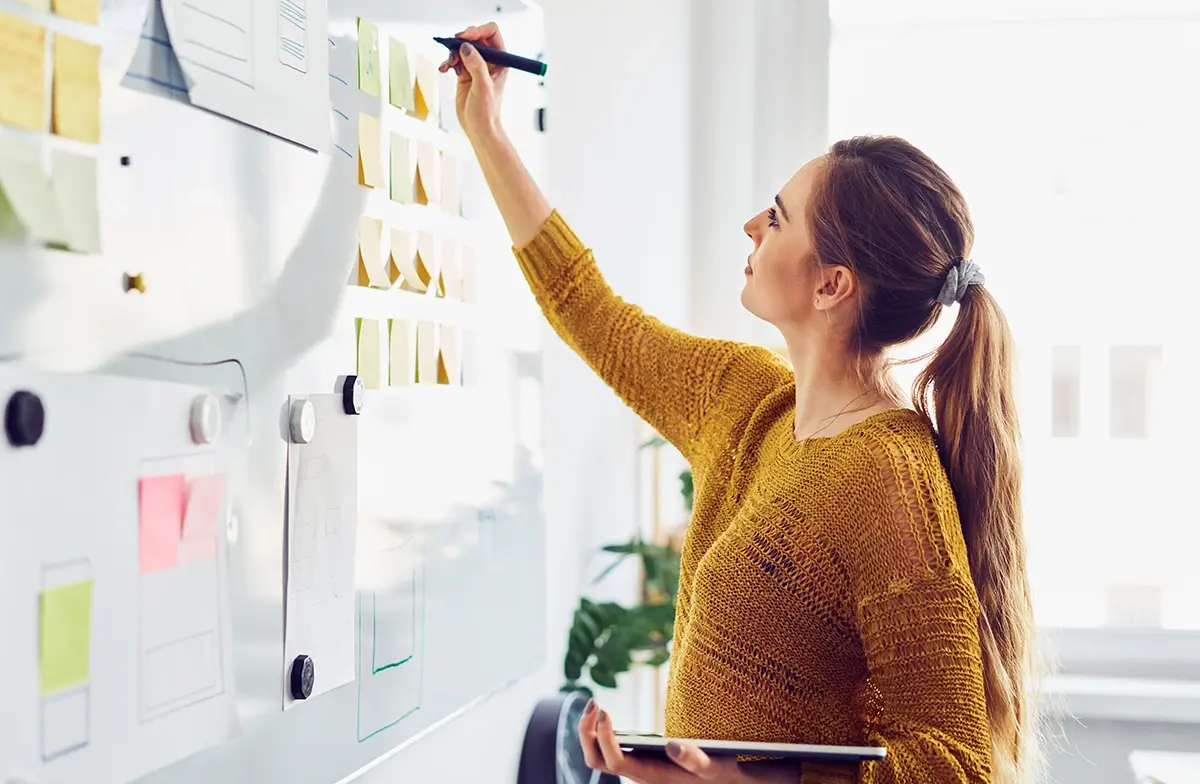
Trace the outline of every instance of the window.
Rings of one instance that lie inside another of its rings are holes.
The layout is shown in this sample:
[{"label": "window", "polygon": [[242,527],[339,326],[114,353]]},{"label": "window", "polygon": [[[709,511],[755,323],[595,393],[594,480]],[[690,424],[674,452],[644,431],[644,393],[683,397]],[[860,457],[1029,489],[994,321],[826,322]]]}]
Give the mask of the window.
[{"label": "window", "polygon": [[1178,96],[1195,94],[1194,75],[1200,72],[1200,15],[1184,15],[1155,0],[1095,4],[1073,0],[978,0],[969,4],[944,0],[831,0],[830,136],[891,133],[908,138],[947,170],[966,194],[977,234],[971,254],[986,270],[988,287],[1004,308],[1019,347],[1025,470],[1024,508],[1030,573],[1039,624],[1115,634],[1117,629],[1200,630],[1200,570],[1194,565],[1200,534],[1195,515],[1193,444],[1200,443],[1200,423],[1169,413],[1188,409],[1200,323],[1189,300],[1200,281],[1200,253],[1191,229],[1200,204],[1194,184],[1200,181],[1200,112]]},{"label": "window", "polygon": [[1151,435],[1150,424],[1155,376],[1161,357],[1161,347],[1125,346],[1113,346],[1110,352],[1110,433],[1113,439],[1144,439]]},{"label": "window", "polygon": [[1079,346],[1057,346],[1052,349],[1051,388],[1051,435],[1058,438],[1079,437],[1081,426],[1081,352]]}]

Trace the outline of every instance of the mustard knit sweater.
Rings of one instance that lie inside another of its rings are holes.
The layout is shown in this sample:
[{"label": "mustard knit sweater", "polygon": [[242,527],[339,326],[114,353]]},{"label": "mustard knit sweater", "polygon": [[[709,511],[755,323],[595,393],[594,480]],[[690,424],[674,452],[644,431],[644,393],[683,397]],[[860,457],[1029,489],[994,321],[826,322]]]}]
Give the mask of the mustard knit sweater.
[{"label": "mustard knit sweater", "polygon": [[956,506],[930,427],[916,412],[898,410],[878,414],[831,437],[794,440],[794,376],[784,362],[767,349],[688,335],[662,324],[611,292],[588,251],[556,211],[533,241],[516,252],[521,268],[553,328],[633,409],[681,451],[693,470],[696,503],[684,546],[668,692],[666,731],[671,737],[886,746],[887,759],[854,767],[805,765],[801,782],[913,783],[990,781],[991,754],[977,625],[978,609]]}]

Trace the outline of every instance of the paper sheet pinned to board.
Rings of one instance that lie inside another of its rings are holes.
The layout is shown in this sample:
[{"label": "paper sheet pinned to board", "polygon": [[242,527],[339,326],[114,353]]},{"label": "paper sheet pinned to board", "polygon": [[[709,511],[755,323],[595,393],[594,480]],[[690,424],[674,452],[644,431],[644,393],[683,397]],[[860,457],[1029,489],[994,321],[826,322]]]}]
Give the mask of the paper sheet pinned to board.
[{"label": "paper sheet pinned to board", "polygon": [[[286,685],[295,659],[302,654],[312,658],[315,674],[312,698],[351,681],[355,678],[356,601],[354,572],[357,524],[357,427],[360,417],[344,414],[340,395],[327,394],[308,397],[317,415],[314,435],[309,444],[289,444],[287,463],[287,563],[283,676]],[[300,704],[285,687],[283,704],[286,710]]]},{"label": "paper sheet pinned to board", "polygon": [[331,150],[328,19],[327,0],[284,0],[272,5],[272,24],[262,24],[261,0],[151,0],[140,41],[122,85],[211,111],[321,152]]}]

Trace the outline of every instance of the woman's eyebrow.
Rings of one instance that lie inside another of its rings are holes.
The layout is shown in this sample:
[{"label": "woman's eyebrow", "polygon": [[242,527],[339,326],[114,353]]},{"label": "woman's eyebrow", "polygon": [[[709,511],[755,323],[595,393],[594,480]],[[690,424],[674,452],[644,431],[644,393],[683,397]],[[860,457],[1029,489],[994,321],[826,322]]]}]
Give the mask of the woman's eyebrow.
[{"label": "woman's eyebrow", "polygon": [[777,193],[774,198],[775,203],[785,220],[786,221],[790,222],[790,217],[787,210],[784,206],[780,197]]}]

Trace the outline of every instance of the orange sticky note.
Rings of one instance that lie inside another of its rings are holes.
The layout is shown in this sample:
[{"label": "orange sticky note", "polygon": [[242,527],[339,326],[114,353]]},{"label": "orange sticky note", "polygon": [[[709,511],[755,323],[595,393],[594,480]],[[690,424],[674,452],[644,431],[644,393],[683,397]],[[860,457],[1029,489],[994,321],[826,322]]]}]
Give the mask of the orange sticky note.
[{"label": "orange sticky note", "polygon": [[144,477],[139,480],[139,546],[140,570],[143,574],[176,566],[178,562],[178,547],[181,536],[185,505],[185,479],[183,475],[168,475],[166,476]]},{"label": "orange sticky note", "polygon": [[99,16],[100,0],[54,0],[53,5],[55,14],[77,21],[93,25],[98,24]]},{"label": "orange sticky note", "polygon": [[100,47],[58,33],[54,40],[54,61],[52,118],[53,132],[58,135],[94,144],[100,142],[100,80],[99,75]]},{"label": "orange sticky note", "polygon": [[46,33],[44,28],[12,15],[0,13],[0,123],[32,130],[42,130],[44,126],[45,90],[44,50]]},{"label": "orange sticky note", "polygon": [[220,528],[225,488],[225,476],[217,474],[193,477],[188,483],[186,498],[186,510],[183,521],[182,536],[178,549],[180,562],[184,563],[215,558],[217,545],[217,534]]}]

